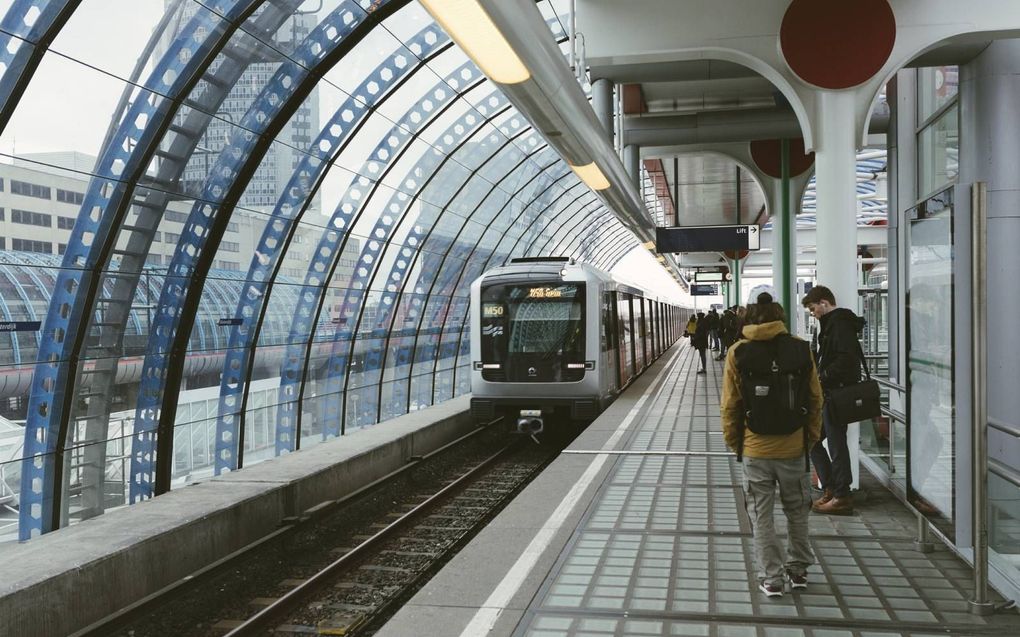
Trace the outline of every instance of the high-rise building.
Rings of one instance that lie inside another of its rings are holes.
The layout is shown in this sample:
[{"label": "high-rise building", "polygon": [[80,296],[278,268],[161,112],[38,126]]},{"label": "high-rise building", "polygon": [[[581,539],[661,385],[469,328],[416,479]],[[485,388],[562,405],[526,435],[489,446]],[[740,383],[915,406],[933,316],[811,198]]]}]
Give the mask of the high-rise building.
[{"label": "high-rise building", "polygon": [[[285,56],[290,55],[306,38],[318,23],[314,12],[297,12],[285,21],[268,44],[248,36],[252,57],[257,60],[248,65],[219,106],[180,178],[183,191],[192,196],[200,196],[207,175],[256,97],[280,66]],[[316,88],[305,100],[280,132],[262,160],[239,202],[240,207],[264,210],[271,209],[277,202],[301,157],[300,149],[306,149],[317,131],[319,115]],[[196,3],[165,0],[167,11],[177,5],[177,15],[168,24],[160,49],[164,52],[201,7]],[[318,210],[318,200],[314,197],[308,208]],[[188,109],[184,107],[177,117],[183,119]]]}]

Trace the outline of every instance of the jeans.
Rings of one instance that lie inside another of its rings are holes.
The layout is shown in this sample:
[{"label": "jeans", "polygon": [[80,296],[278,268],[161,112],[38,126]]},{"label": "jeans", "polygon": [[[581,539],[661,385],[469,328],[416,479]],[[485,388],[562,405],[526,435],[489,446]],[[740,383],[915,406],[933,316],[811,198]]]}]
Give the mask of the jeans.
[{"label": "jeans", "polygon": [[721,347],[721,342],[718,330],[710,330],[709,333],[710,347],[714,350],[719,350]]},{"label": "jeans", "polygon": [[[802,457],[790,459],[775,459],[744,457],[742,461],[743,475],[743,487],[747,512],[752,524],[754,549],[759,581],[772,584],[782,585],[784,573],[799,576],[806,575],[807,568],[814,563],[814,556],[808,540],[808,521],[811,504],[809,474],[805,471]],[[779,488],[779,498],[787,520],[788,532],[788,542],[785,564],[783,560],[783,548],[776,534],[774,516],[777,483]]]},{"label": "jeans", "polygon": [[[847,426],[838,424],[833,421],[827,403],[823,408],[822,414],[823,418],[822,439],[815,444],[810,453],[812,462],[817,472],[823,488],[831,491],[834,497],[842,498],[849,497],[852,478],[851,467],[847,442]],[[828,439],[828,452],[822,445],[822,441]]]}]

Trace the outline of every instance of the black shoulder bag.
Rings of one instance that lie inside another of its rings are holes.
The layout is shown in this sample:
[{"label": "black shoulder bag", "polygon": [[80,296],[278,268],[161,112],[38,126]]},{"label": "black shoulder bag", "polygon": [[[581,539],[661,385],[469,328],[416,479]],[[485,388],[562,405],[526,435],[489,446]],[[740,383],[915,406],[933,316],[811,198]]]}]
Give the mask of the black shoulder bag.
[{"label": "black shoulder bag", "polygon": [[869,369],[859,342],[856,343],[860,362],[865,373],[865,378],[856,383],[837,388],[831,389],[827,392],[827,406],[831,418],[840,425],[844,425],[877,417],[881,414],[880,401],[880,389],[877,381],[871,378]]}]

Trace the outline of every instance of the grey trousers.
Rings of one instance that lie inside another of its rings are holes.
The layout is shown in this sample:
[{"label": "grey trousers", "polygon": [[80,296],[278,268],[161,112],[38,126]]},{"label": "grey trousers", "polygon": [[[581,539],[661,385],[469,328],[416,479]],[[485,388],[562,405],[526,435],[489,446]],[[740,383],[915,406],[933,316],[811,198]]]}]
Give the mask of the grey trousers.
[{"label": "grey trousers", "polygon": [[[742,462],[743,470],[743,486],[747,511],[753,527],[755,556],[759,581],[782,585],[784,572],[793,575],[805,575],[808,567],[814,563],[814,556],[808,541],[808,524],[811,502],[809,475],[805,470],[804,458],[784,459],[769,459],[744,457]],[[777,483],[779,488],[779,498],[788,523],[788,543],[787,558],[784,564],[782,546],[776,534],[773,514],[775,506]]]}]

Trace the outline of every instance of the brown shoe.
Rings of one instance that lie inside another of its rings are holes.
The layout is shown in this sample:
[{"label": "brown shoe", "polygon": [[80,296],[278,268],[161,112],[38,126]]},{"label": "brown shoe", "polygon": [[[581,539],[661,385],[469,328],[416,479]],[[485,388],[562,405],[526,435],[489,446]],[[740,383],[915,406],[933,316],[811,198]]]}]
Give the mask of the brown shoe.
[{"label": "brown shoe", "polygon": [[823,495],[812,503],[812,509],[818,507],[827,503],[833,499],[833,495],[830,489],[825,489]]},{"label": "brown shoe", "polygon": [[814,512],[829,515],[852,515],[854,511],[851,497],[834,497],[826,503],[811,507]]}]

